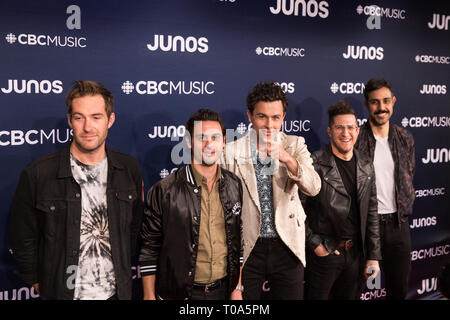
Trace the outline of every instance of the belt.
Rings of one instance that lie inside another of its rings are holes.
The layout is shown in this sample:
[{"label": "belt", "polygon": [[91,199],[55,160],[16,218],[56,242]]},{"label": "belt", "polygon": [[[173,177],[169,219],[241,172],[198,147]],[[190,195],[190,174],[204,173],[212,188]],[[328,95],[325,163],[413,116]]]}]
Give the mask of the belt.
[{"label": "belt", "polygon": [[383,222],[393,220],[396,218],[397,214],[397,212],[393,212],[395,213],[385,214],[379,214],[379,220]]},{"label": "belt", "polygon": [[208,284],[205,284],[193,283],[193,289],[204,291],[204,292],[208,292],[213,291],[219,288],[223,284],[224,284],[227,279],[227,277],[223,277],[225,278],[220,279]]},{"label": "belt", "polygon": [[347,250],[353,247],[355,243],[354,242],[353,240],[349,239],[350,240],[345,240],[341,241],[338,245],[339,248],[345,248],[343,249]]}]

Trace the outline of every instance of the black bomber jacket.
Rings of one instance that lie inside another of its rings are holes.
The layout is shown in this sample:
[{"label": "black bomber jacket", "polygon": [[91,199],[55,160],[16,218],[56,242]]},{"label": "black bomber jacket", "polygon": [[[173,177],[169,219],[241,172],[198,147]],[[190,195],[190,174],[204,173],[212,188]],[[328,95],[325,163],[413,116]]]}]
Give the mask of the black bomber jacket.
[{"label": "black bomber jacket", "polygon": [[[195,184],[191,167],[188,165],[179,169],[164,179],[156,183],[147,194],[144,212],[144,219],[141,232],[141,246],[139,258],[142,276],[156,274],[156,294],[163,299],[179,300],[190,299],[194,280],[200,228],[201,206],[201,188]],[[242,202],[242,188],[240,179],[228,170],[221,169],[222,175],[219,186],[219,195],[223,207],[228,254],[227,265],[227,273],[229,281],[229,295],[234,289],[238,283],[243,254],[243,250],[241,242],[242,236],[241,214]]]}]

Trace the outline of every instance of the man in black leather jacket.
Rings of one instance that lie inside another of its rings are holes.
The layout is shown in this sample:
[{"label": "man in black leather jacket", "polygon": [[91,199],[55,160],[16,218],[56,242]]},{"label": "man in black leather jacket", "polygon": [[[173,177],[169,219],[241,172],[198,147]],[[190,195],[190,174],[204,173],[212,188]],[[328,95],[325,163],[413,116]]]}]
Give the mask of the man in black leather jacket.
[{"label": "man in black leather jacket", "polygon": [[218,166],[217,162],[222,152],[225,139],[225,127],[217,112],[205,109],[201,109],[191,116],[186,125],[186,142],[191,152],[192,163],[181,168],[153,186],[147,194],[144,220],[141,233],[141,250],[139,258],[143,283],[144,299],[211,300],[242,299],[241,271],[242,253],[241,239],[242,235],[241,223],[242,191],[240,179],[230,172]]},{"label": "man in black leather jacket", "polygon": [[306,276],[306,299],[312,300],[333,298],[341,300],[346,299],[352,300],[358,298],[363,280],[363,275],[367,278],[377,276],[379,269],[378,262],[381,258],[375,178],[374,170],[371,160],[353,149],[359,131],[354,111],[346,101],[340,101],[329,108],[329,126],[327,130],[330,138],[330,144],[312,154],[314,168],[320,176],[322,181],[322,187],[320,193],[314,197],[305,197],[307,257]]},{"label": "man in black leather jacket", "polygon": [[42,299],[77,299],[84,300],[131,299],[132,291],[131,256],[135,255],[137,238],[142,218],[143,205],[142,194],[143,184],[138,162],[129,155],[104,147],[107,134],[115,119],[112,94],[99,83],[91,81],[77,81],[66,97],[68,123],[73,130],[73,141],[67,146],[28,165],[21,174],[12,205],[11,228],[11,247],[18,266],[18,275],[38,291]]}]

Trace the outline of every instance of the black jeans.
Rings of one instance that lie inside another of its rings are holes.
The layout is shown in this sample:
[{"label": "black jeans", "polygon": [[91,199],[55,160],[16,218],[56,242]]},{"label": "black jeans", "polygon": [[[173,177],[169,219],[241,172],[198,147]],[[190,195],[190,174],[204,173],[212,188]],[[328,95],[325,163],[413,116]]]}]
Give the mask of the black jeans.
[{"label": "black jeans", "polygon": [[303,296],[304,268],[301,262],[279,238],[259,238],[256,243],[249,257],[244,266],[242,273],[242,281],[244,288],[243,296],[244,300],[261,300],[262,288],[263,283],[267,280],[270,288],[269,295],[271,299],[278,300],[286,299],[293,300],[302,300]]},{"label": "black jeans", "polygon": [[312,250],[307,249],[307,264],[305,278],[306,278],[305,291],[307,300],[326,300],[330,299],[337,300],[358,300],[361,291],[363,280],[363,264],[362,253],[358,245],[348,249],[339,249],[340,255],[336,255],[332,253],[326,256],[321,257],[316,255]]},{"label": "black jeans", "polygon": [[411,243],[409,223],[408,221],[402,223],[398,226],[398,219],[396,214],[392,214],[388,216],[380,216],[380,226],[381,248],[382,259],[381,264],[381,269],[385,278],[386,296],[386,300],[405,300],[408,290],[408,285],[411,268],[411,259],[410,255],[411,249]]}]

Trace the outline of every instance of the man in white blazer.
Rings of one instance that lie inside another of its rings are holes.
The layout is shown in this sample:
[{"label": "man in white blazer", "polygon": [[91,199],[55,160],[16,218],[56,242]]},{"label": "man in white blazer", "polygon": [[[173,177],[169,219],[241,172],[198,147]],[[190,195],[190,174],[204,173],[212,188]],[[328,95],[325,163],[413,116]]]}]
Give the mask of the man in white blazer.
[{"label": "man in white blazer", "polygon": [[287,108],[287,100],[284,92],[278,84],[263,82],[256,85],[247,97],[247,115],[253,127],[245,137],[227,144],[221,162],[223,167],[231,171],[241,178],[243,185],[243,202],[242,215],[244,248],[242,278],[244,299],[260,299],[264,282],[268,280],[271,299],[303,299],[303,285],[305,261],[305,214],[297,191],[309,196],[314,196],[319,193],[321,186],[320,178],[313,168],[310,153],[307,149],[304,138],[280,132]]}]

